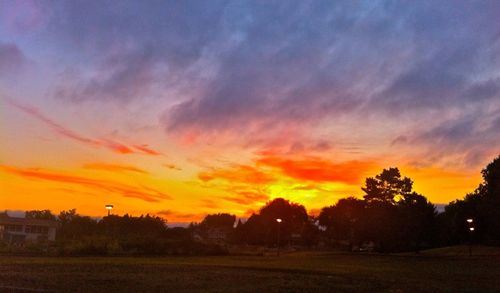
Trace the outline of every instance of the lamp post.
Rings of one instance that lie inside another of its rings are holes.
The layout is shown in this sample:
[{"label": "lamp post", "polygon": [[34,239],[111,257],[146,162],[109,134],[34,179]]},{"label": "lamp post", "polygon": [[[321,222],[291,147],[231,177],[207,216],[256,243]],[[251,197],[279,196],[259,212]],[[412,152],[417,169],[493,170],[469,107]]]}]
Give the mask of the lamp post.
[{"label": "lamp post", "polygon": [[471,218],[469,218],[465,221],[468,223],[469,237],[469,256],[472,256],[472,246],[473,232],[475,231],[475,227],[473,225],[474,220]]},{"label": "lamp post", "polygon": [[108,212],[108,216],[110,216],[111,210],[115,207],[111,204],[107,204],[106,206],[105,204],[105,208]]},{"label": "lamp post", "polygon": [[276,221],[278,223],[278,227],[277,244],[277,256],[280,256],[280,229],[282,220],[281,218],[277,218]]}]

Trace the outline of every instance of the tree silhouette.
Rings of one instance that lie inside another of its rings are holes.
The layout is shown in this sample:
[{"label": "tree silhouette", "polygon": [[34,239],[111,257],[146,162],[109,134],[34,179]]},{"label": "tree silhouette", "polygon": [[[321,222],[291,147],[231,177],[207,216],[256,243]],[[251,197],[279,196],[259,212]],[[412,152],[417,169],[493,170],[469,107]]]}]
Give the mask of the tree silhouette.
[{"label": "tree silhouette", "polygon": [[331,240],[349,240],[349,245],[351,246],[359,240],[360,225],[362,222],[365,210],[365,201],[353,197],[348,197],[339,200],[336,204],[322,209],[319,216],[319,224],[324,227],[326,227],[326,233]]},{"label": "tree silhouette", "polygon": [[393,204],[402,197],[412,192],[413,181],[407,177],[402,178],[398,168],[388,168],[390,169],[385,169],[379,174],[374,177],[366,178],[365,185],[362,189],[365,193],[364,198],[367,203],[380,202]]},{"label": "tree silhouette", "polygon": [[[455,200],[448,205],[445,210],[444,221],[448,230],[450,231],[449,239],[452,243],[473,241],[480,242],[487,244],[500,245],[500,154],[481,171],[483,182],[472,192],[468,194],[461,200]],[[466,221],[469,218],[473,219],[474,231],[472,234],[469,230]]]},{"label": "tree silhouette", "polygon": [[[307,222],[308,220],[308,215],[304,206],[296,203],[292,203],[289,201],[282,198],[277,198],[267,203],[260,211],[260,214],[268,230],[267,240],[270,245],[277,243],[278,227],[280,230],[280,242],[284,244],[289,242],[292,234],[302,234],[302,230]],[[281,219],[282,223],[277,223],[276,219]]]},{"label": "tree silhouette", "polygon": [[82,216],[77,214],[76,209],[72,209],[67,211],[61,211],[58,216],[58,220],[60,224],[60,227],[57,235],[59,239],[81,239],[86,237],[95,235],[99,233],[97,221],[87,216]]},{"label": "tree silhouette", "polygon": [[207,215],[204,219],[200,224],[200,226],[210,228],[215,228],[232,229],[236,220],[236,216],[226,213],[217,213],[219,214],[215,214]]},{"label": "tree silhouette", "polygon": [[424,196],[412,191],[413,182],[410,178],[401,176],[398,168],[389,168],[374,177],[367,178],[365,185],[362,189],[365,193],[363,200],[352,197],[341,199],[334,205],[323,208],[319,216],[319,224],[326,228],[325,233],[335,243],[348,242],[350,250],[353,245],[365,242],[374,242],[380,251],[406,250],[413,249],[418,252],[422,244],[429,246],[435,241],[436,221],[437,213],[434,206]]},{"label": "tree silhouette", "polygon": [[56,220],[56,216],[52,214],[53,213],[49,210],[29,210],[31,211],[26,211],[25,216],[25,218],[30,219],[37,219],[52,220]]},{"label": "tree silhouette", "polygon": [[[309,223],[309,218],[306,210],[304,206],[299,204],[293,203],[282,198],[276,198],[261,208],[258,214],[252,214],[244,224],[238,224],[236,231],[236,239],[243,243],[252,244],[273,246],[277,244],[278,225],[280,225],[280,242],[282,245],[290,242],[292,234],[300,235],[301,241],[305,232],[313,234],[314,232],[312,227],[307,227]],[[276,222],[278,218],[282,220],[281,224]]]},{"label": "tree silhouette", "polygon": [[484,182],[484,189],[482,192],[487,198],[492,200],[496,202],[500,201],[500,154],[482,170],[482,174]]},{"label": "tree silhouette", "polygon": [[429,243],[435,240],[434,237],[437,230],[437,212],[435,206],[431,203],[423,196],[413,191],[412,193],[404,195],[403,199],[397,203],[400,215],[399,215],[401,227],[401,233],[400,237],[405,243],[407,247],[412,246],[417,253],[419,252],[422,242],[426,241]]}]

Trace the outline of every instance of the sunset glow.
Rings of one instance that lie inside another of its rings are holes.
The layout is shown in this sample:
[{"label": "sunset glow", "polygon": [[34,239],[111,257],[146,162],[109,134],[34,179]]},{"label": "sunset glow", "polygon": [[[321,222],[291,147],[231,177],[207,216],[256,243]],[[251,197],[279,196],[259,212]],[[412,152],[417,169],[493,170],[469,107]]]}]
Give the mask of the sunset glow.
[{"label": "sunset glow", "polygon": [[309,5],[289,5],[285,2],[228,2],[221,6],[206,2],[189,5],[183,1],[143,5],[139,2],[56,1],[50,5],[42,1],[0,2],[0,8],[0,210],[50,209],[54,212],[76,208],[79,213],[92,216],[106,216],[105,204],[113,204],[113,214],[154,214],[173,222],[200,221],[206,214],[224,211],[245,218],[273,198],[281,197],[304,205],[312,213],[347,196],[361,197],[364,179],[388,167],[399,167],[403,175],[413,178],[415,190],[435,204],[446,204],[474,190],[481,180],[480,170],[499,153],[500,139],[500,23],[494,13],[500,6],[465,1],[445,7],[415,3],[411,9],[404,3],[362,5],[350,0],[336,8],[316,1]]}]

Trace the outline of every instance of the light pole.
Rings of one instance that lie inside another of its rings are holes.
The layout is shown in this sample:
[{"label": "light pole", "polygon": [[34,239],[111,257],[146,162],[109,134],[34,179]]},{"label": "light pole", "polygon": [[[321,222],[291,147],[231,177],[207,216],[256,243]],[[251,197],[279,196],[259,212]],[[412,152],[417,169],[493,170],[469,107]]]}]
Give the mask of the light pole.
[{"label": "light pole", "polygon": [[105,204],[105,208],[108,212],[108,216],[110,216],[111,210],[115,207],[111,204],[107,204],[106,206]]},{"label": "light pole", "polygon": [[278,223],[278,227],[277,244],[277,256],[280,256],[280,229],[282,220],[281,218],[277,218],[276,221]]},{"label": "light pole", "polygon": [[465,221],[468,223],[469,237],[469,256],[472,256],[472,246],[473,232],[475,231],[475,227],[473,225],[474,220],[471,218],[469,218]]}]

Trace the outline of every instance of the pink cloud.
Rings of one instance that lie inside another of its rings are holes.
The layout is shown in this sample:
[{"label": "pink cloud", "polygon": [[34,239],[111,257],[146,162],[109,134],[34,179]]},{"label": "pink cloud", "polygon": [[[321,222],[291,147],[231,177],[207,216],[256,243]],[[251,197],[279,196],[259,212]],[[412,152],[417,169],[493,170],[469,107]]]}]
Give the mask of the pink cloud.
[{"label": "pink cloud", "polygon": [[85,164],[83,167],[86,169],[100,170],[104,171],[119,172],[132,172],[144,174],[148,174],[148,172],[144,170],[134,166],[126,165],[115,164],[103,163],[91,163],[89,164]]},{"label": "pink cloud", "polygon": [[89,146],[98,147],[103,147],[116,153],[121,154],[136,154],[157,155],[161,154],[159,152],[149,148],[147,145],[141,145],[127,146],[126,144],[109,139],[100,139],[90,138],[75,132],[67,128],[47,117],[37,108],[27,105],[22,105],[12,100],[8,100],[11,105],[25,113],[33,117],[34,117],[48,126],[56,133],[64,137]]},{"label": "pink cloud", "polygon": [[145,154],[154,155],[161,155],[161,153],[157,151],[150,148],[149,147],[149,146],[144,144],[142,145],[134,145],[134,148],[139,151]]}]

